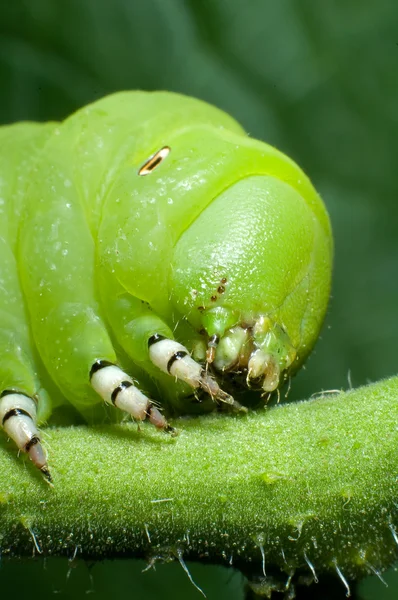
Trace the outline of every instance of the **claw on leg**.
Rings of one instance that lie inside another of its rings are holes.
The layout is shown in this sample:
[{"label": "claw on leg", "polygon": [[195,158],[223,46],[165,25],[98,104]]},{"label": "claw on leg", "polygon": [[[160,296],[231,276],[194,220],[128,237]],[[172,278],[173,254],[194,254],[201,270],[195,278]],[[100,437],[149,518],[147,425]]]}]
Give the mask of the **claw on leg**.
[{"label": "claw on leg", "polygon": [[32,462],[42,473],[48,483],[52,484],[52,478],[48,467],[46,454],[41,442],[39,432],[36,425],[36,403],[31,397],[15,390],[4,390],[0,397],[0,421],[3,428],[9,437],[13,439],[16,444],[21,451],[28,454]]},{"label": "claw on leg", "polygon": [[[48,468],[46,454],[39,440],[37,442],[30,446],[29,450],[27,450],[30,458],[35,465],[39,468],[42,473],[44,477],[48,482],[48,483],[52,483],[52,478],[50,472]],[[31,438],[30,443],[31,445],[35,438]]]},{"label": "claw on leg", "polygon": [[183,381],[195,389],[200,387],[210,395],[214,400],[222,402],[229,405],[239,412],[247,412],[247,409],[239,404],[234,398],[222,390],[214,378],[209,375],[205,369],[190,356],[188,351],[182,344],[155,333],[148,341],[149,353],[151,362],[164,372],[175,377],[179,380]]}]

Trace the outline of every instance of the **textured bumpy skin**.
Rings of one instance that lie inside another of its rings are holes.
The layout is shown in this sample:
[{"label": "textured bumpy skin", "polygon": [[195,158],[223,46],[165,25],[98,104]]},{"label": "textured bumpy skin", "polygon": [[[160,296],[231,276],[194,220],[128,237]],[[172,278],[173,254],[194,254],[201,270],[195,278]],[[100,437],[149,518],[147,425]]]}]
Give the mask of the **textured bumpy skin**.
[{"label": "textured bumpy skin", "polygon": [[[301,365],[316,341],[329,298],[332,251],[330,224],[323,204],[306,176],[294,162],[270,146],[249,138],[235,121],[221,111],[198,100],[169,93],[124,92],[109,96],[82,109],[61,123],[12,125],[0,128],[0,355],[0,393],[16,392],[33,398],[38,404],[38,421],[46,419],[55,406],[69,402],[88,420],[104,419],[103,400],[125,409],[125,403],[135,403],[129,412],[140,421],[152,411],[139,394],[141,390],[176,411],[209,410],[216,405],[213,399],[233,406],[233,399],[216,385],[231,387],[238,375],[265,394],[271,392]],[[165,429],[167,425],[153,409],[151,416],[154,425]],[[8,424],[23,418],[14,412],[5,419]],[[199,388],[210,394],[204,397],[196,393]]]}]

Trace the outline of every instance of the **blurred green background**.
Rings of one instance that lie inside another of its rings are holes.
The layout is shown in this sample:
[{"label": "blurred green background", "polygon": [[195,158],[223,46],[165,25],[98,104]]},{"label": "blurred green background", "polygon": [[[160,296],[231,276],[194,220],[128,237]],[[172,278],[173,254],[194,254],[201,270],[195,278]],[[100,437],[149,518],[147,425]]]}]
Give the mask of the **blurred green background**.
[{"label": "blurred green background", "polygon": [[[75,109],[103,95],[119,89],[167,89],[200,97],[235,115],[251,135],[267,141],[293,157],[305,169],[324,198],[332,218],[336,247],[333,294],[323,335],[305,369],[295,378],[290,398],[304,398],[322,389],[348,388],[397,373],[398,305],[398,166],[398,2],[392,0],[144,0],[0,0],[0,124],[25,119],[42,120],[63,118]],[[135,598],[200,598],[179,565],[165,565],[141,575],[144,563],[125,561],[88,566],[82,563],[67,576],[69,565],[64,559],[29,563],[4,563],[0,574],[3,592],[36,595],[46,598],[57,592],[64,596],[84,597],[89,590],[99,597],[130,595]],[[194,577],[210,599],[244,598],[242,575],[225,569],[190,565]],[[398,597],[398,578],[392,570],[386,576],[389,588],[373,577],[364,581],[357,591],[361,598],[386,600]],[[345,598],[343,587],[332,598]]]}]

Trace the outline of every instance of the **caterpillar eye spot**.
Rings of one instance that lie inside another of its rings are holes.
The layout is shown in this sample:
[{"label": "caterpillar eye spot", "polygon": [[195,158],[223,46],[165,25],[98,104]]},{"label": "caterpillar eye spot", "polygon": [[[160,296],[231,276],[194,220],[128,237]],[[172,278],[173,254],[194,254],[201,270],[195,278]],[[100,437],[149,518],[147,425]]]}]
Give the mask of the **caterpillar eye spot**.
[{"label": "caterpillar eye spot", "polygon": [[169,146],[165,146],[151,156],[144,164],[139,170],[138,173],[141,176],[147,175],[154,171],[156,167],[158,167],[163,160],[167,157],[171,150]]},{"label": "caterpillar eye spot", "polygon": [[217,295],[212,295],[210,298],[211,301],[214,302],[218,299]]},{"label": "caterpillar eye spot", "polygon": [[224,293],[226,288],[225,287],[224,285],[220,285],[217,290],[219,294],[223,294]]}]

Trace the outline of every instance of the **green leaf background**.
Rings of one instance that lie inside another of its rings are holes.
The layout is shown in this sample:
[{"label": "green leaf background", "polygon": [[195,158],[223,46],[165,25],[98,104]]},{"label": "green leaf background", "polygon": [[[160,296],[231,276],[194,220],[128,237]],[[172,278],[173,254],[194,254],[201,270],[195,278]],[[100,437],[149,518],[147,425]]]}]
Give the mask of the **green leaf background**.
[{"label": "green leaf background", "polygon": [[[234,115],[252,136],[264,139],[292,156],[308,173],[325,200],[332,219],[336,248],[333,294],[323,334],[305,369],[294,379],[290,399],[300,399],[319,391],[360,385],[397,373],[398,325],[398,5],[395,0],[156,0],[2,0],[0,4],[0,124],[24,119],[41,120],[62,118],[90,100],[119,89],[165,89],[194,95],[215,104]],[[129,594],[135,598],[200,598],[179,565],[162,565],[142,575],[144,563],[128,561],[90,565],[80,563],[72,570],[63,558],[17,564],[6,562],[0,571],[3,593],[35,594],[45,598],[58,591],[62,597],[83,597],[92,590],[98,599]],[[220,568],[191,564],[189,570],[210,599],[243,598],[243,577],[238,573]],[[398,597],[398,578],[392,570],[385,577],[389,583],[387,590],[376,578],[369,578],[359,586],[360,598],[385,600]],[[343,588],[332,597],[344,598]]]}]

